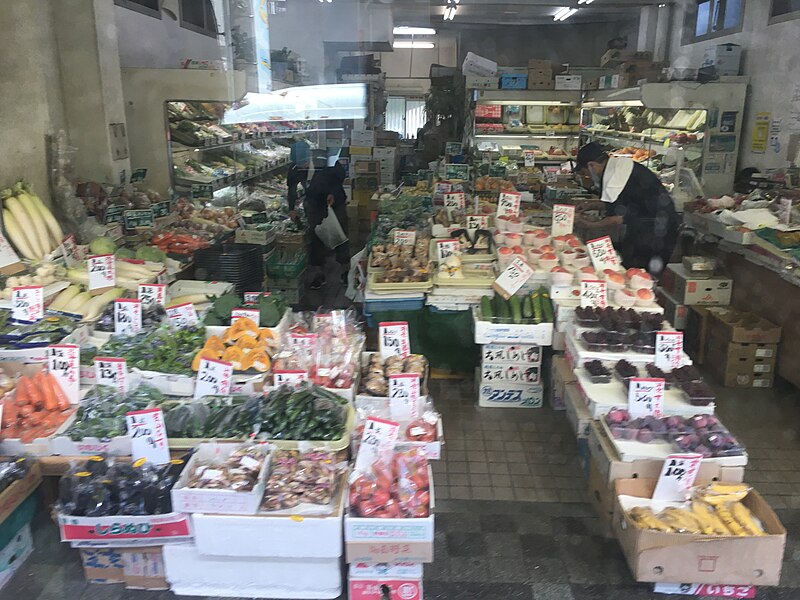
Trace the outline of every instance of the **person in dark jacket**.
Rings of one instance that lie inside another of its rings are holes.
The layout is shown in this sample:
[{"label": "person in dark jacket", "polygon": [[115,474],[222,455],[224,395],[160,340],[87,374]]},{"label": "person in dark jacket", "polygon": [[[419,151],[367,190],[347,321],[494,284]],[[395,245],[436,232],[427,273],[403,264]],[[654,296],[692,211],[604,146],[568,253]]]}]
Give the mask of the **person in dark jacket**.
[{"label": "person in dark jacket", "polygon": [[625,268],[644,268],[657,276],[669,261],[677,239],[679,222],[672,198],[655,174],[647,168],[627,157],[610,157],[599,143],[591,142],[580,148],[575,169],[585,181],[590,180],[599,191],[602,201],[606,203],[606,216],[603,220],[587,226],[624,225],[624,233],[618,247]]},{"label": "person in dark jacket", "polygon": [[[328,215],[328,207],[332,208],[343,230],[347,233],[346,193],[342,184],[348,175],[335,156],[329,158],[326,151],[310,150],[297,146],[292,149],[292,164],[287,175],[289,214],[292,219],[296,218],[298,185],[302,185],[305,191],[303,206],[308,224],[309,265],[320,268],[321,272],[316,275],[309,286],[312,289],[319,289],[326,283],[325,270],[325,262],[329,251],[313,230]],[[346,285],[350,262],[350,254],[349,243],[345,242],[334,249],[336,261],[340,264],[342,285]]]}]

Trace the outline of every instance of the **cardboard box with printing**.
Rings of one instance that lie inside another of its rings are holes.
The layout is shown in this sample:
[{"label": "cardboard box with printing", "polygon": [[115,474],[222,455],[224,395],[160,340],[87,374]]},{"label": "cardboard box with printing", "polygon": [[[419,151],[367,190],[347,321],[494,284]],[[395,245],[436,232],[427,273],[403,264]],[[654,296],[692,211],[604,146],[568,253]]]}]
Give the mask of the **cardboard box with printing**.
[{"label": "cardboard box with printing", "polygon": [[730,342],[745,343],[778,344],[781,339],[781,327],[774,324],[752,313],[726,308],[715,308],[709,310],[711,319],[709,323],[710,334]]},{"label": "cardboard box with printing", "polygon": [[716,275],[706,278],[700,278],[689,273],[681,263],[668,264],[662,276],[661,285],[665,292],[671,296],[676,302],[687,305],[729,305],[731,301],[733,282],[731,278],[721,275]]},{"label": "cardboard box with printing", "polygon": [[532,70],[545,70],[552,71],[553,65],[550,60],[536,59],[529,59],[527,67],[529,71]]}]

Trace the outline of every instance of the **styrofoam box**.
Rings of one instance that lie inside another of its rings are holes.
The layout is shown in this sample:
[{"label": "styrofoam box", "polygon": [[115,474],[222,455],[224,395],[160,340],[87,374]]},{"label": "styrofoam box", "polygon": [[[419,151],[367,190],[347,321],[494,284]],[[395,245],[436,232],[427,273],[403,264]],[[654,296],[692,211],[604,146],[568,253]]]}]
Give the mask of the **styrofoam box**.
[{"label": "styrofoam box", "polygon": [[497,63],[486,58],[477,55],[471,52],[468,52],[462,65],[462,70],[465,76],[492,77],[497,77],[498,71],[498,67]]},{"label": "styrofoam box", "polygon": [[557,75],[555,78],[555,90],[581,90],[582,82],[582,76],[572,75]]},{"label": "styrofoam box", "polygon": [[33,542],[29,524],[25,524],[0,551],[0,589],[3,588],[24,563],[33,551]]},{"label": "styrofoam box", "polygon": [[[325,599],[337,598],[342,593],[342,572],[339,558],[257,558],[204,556],[194,544],[171,544],[163,548],[166,576],[175,595],[248,598]],[[287,540],[279,540],[274,543],[281,544]]]},{"label": "styrofoam box", "polygon": [[548,346],[552,343],[553,323],[529,324],[501,324],[480,320],[480,312],[477,307],[473,310],[475,334],[475,343],[480,344],[498,343],[503,344],[511,343],[532,344],[543,346]]},{"label": "styrofoam box", "polygon": [[481,347],[481,360],[493,363],[506,364],[525,364],[536,365],[541,364],[542,356],[541,346],[537,345],[517,344],[486,344]]},{"label": "styrofoam box", "polygon": [[482,407],[495,408],[542,408],[544,392],[542,384],[519,384],[502,382],[482,383],[476,376],[476,382],[478,389],[478,405]]},{"label": "styrofoam box", "polygon": [[84,517],[58,514],[57,518],[62,542],[71,542],[72,547],[131,547],[147,545],[151,546],[190,539],[192,534],[191,520],[189,515],[174,512],[160,515]]},{"label": "styrofoam box", "polygon": [[260,512],[253,516],[239,516],[208,514],[193,514],[193,524],[197,549],[200,554],[208,556],[275,558],[339,558],[342,554],[342,521],[347,483],[344,478],[340,478],[340,488],[332,514],[324,516],[303,516],[287,514],[275,514]]},{"label": "styrofoam box", "polygon": [[172,298],[189,295],[200,294],[213,295],[218,296],[231,291],[235,288],[234,284],[226,282],[210,282],[195,280],[180,280],[175,282],[168,287],[168,296]]}]

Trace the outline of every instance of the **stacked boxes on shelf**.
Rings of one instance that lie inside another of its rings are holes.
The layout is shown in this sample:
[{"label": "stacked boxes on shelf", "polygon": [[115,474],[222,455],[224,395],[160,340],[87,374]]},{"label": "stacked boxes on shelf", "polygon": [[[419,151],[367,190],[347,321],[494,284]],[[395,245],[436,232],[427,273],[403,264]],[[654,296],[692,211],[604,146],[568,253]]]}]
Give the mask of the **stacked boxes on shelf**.
[{"label": "stacked boxes on shelf", "polygon": [[634,87],[638,85],[643,81],[648,82],[658,82],[662,71],[669,63],[653,62],[652,52],[643,51],[617,50],[613,49],[607,51],[601,58],[601,67],[615,69],[616,72],[599,78],[598,89],[612,89]]},{"label": "stacked boxes on shelf", "polygon": [[554,81],[552,64],[550,60],[533,59],[529,59],[528,66],[527,89],[532,90],[550,90],[554,89]]},{"label": "stacked boxes on shelf", "polygon": [[396,175],[398,163],[397,147],[375,147],[373,150],[373,159],[379,163],[379,181],[381,185],[393,185],[396,180]]},{"label": "stacked boxes on shelf", "polygon": [[481,367],[477,381],[479,396],[478,406],[491,407],[511,407],[540,408],[543,402],[542,367],[542,346],[530,344],[509,344],[489,343],[481,346]]},{"label": "stacked boxes on shelf", "polygon": [[732,295],[733,281],[730,277],[710,272],[691,272],[683,263],[668,264],[662,276],[658,293],[664,305],[667,316],[676,321],[681,321],[676,316],[687,313],[685,307],[694,305],[725,306],[730,304]]}]

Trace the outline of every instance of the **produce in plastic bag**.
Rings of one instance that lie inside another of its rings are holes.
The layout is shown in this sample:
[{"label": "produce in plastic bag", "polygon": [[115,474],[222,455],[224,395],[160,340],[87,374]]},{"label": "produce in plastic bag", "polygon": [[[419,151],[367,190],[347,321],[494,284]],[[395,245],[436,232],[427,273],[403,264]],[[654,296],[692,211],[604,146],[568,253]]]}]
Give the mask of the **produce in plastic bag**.
[{"label": "produce in plastic bag", "polygon": [[334,453],[319,451],[301,453],[295,450],[276,451],[271,460],[271,470],[262,504],[262,510],[273,511],[293,508],[302,503],[321,505],[329,505],[333,497],[337,474]]},{"label": "produce in plastic bag", "polygon": [[195,465],[189,475],[187,488],[206,489],[220,489],[244,492],[252,491],[256,484],[268,451],[264,446],[246,445],[236,450],[226,458],[205,463],[199,463]]}]

